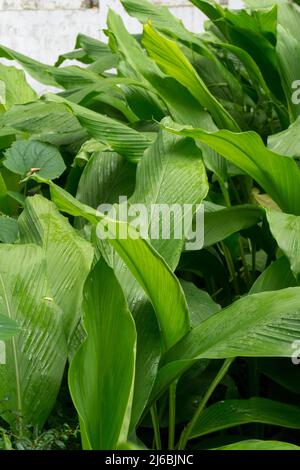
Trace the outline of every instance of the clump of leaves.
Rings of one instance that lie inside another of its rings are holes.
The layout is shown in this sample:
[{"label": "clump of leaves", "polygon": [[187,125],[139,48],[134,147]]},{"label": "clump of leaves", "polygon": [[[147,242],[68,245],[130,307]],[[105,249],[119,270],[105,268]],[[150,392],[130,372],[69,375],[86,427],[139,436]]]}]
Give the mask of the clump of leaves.
[{"label": "clump of leaves", "polygon": [[[0,447],[22,449],[78,448],[79,432],[70,399],[77,410],[82,449],[164,448],[169,449],[300,449],[300,423],[298,361],[300,328],[299,245],[300,189],[299,154],[299,103],[296,86],[299,78],[300,9],[296,2],[246,1],[247,9],[232,12],[213,1],[191,0],[208,18],[204,33],[192,34],[168,9],[145,0],[120,0],[126,11],[144,25],[140,38],[130,34],[117,14],[110,10],[107,20],[107,43],[79,34],[74,51],[61,55],[54,66],[42,64],[2,45],[0,55],[18,62],[30,75],[44,85],[59,88],[59,93],[47,93],[39,98],[26,81],[25,74],[13,67],[0,66],[1,117],[0,138],[1,164],[0,187],[0,341],[0,363],[0,415],[6,424],[1,429]],[[168,239],[152,235],[162,224],[152,205],[193,205],[193,221],[199,216],[197,206],[204,204],[204,243],[188,251],[186,237],[176,238],[174,228]],[[129,207],[141,204],[149,217],[146,237],[122,216],[122,197],[127,196]],[[101,204],[110,204],[117,216],[96,210]],[[110,226],[116,230],[117,236],[99,237]],[[66,59],[76,60],[76,65],[63,66]],[[121,229],[135,236],[126,238],[120,236]],[[67,392],[63,377],[68,372]]]}]

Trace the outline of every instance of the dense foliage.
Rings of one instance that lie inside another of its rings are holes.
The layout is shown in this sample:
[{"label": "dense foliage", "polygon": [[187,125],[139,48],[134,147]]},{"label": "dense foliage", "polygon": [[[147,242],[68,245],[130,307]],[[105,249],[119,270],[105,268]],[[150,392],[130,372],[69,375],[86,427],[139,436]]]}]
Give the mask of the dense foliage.
[{"label": "dense foliage", "polygon": [[[300,424],[298,351],[300,342],[300,140],[300,101],[298,97],[300,74],[300,6],[287,0],[247,0],[245,10],[230,11],[209,0],[191,0],[208,17],[204,34],[192,34],[164,7],[154,6],[146,0],[120,0],[127,12],[143,24],[143,34],[135,36],[128,33],[121,18],[111,10],[107,16],[107,44],[79,34],[74,51],[61,55],[54,67],[43,64],[5,47],[0,47],[0,57],[16,61],[32,77],[50,89],[40,97],[29,85],[22,69],[0,64],[1,125],[0,130],[1,167],[0,184],[0,340],[5,341],[5,359],[0,367],[0,448],[35,449],[73,448],[96,449],[152,448],[183,449],[300,449]],[[190,251],[182,237],[145,239],[131,223],[96,210],[102,203],[113,204],[118,215],[121,211],[119,196],[128,196],[129,205],[143,204],[149,212],[149,232],[161,222],[151,208],[153,204],[204,204],[204,247]],[[99,237],[112,222],[118,235],[121,229],[131,230],[135,237]],[[77,65],[64,65],[67,60],[74,60]]]}]

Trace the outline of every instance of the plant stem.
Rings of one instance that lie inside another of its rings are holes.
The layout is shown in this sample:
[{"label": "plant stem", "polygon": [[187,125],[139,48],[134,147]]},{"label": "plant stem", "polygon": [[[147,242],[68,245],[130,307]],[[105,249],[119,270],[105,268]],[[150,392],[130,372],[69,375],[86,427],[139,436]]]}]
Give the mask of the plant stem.
[{"label": "plant stem", "polygon": [[231,202],[229,192],[227,187],[223,180],[220,178],[218,178],[219,185],[225,201],[225,203],[227,207],[231,207]]},{"label": "plant stem", "polygon": [[232,278],[234,290],[237,295],[239,294],[239,289],[236,277],[236,274],[234,265],[230,251],[226,245],[223,241],[221,241],[221,245],[222,249],[226,262],[229,272]]},{"label": "plant stem", "polygon": [[158,417],[156,404],[155,405],[154,403],[150,409],[150,413],[151,415],[154,432],[154,436],[156,448],[156,450],[161,450],[161,443],[160,430],[159,421]]},{"label": "plant stem", "polygon": [[253,279],[255,279],[256,267],[256,244],[253,240],[251,243],[251,245],[252,265],[252,273]]},{"label": "plant stem", "polygon": [[241,259],[243,264],[245,276],[245,280],[248,288],[251,284],[251,277],[246,260],[245,255],[243,244],[241,237],[240,236],[238,240]]},{"label": "plant stem", "polygon": [[174,450],[175,438],[175,434],[176,412],[176,392],[177,380],[170,385],[169,390],[169,425],[168,446],[168,450]]},{"label": "plant stem", "polygon": [[190,438],[194,427],[207,404],[208,401],[218,385],[226,374],[230,366],[234,360],[234,358],[230,358],[225,360],[221,368],[209,387],[198,407],[191,420],[188,424],[184,429],[180,437],[178,445],[178,450],[185,450],[186,445]]}]

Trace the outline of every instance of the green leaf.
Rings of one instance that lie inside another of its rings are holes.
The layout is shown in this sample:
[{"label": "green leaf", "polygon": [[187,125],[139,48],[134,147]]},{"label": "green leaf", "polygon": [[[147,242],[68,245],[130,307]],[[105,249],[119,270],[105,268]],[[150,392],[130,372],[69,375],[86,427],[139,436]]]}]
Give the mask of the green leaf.
[{"label": "green leaf", "polygon": [[65,171],[66,167],[59,151],[54,147],[48,144],[42,142],[31,140],[18,140],[6,151],[5,155],[4,166],[14,173],[18,174],[24,177],[25,176],[32,171],[38,172],[41,177],[49,179],[56,179]]},{"label": "green leaf", "polygon": [[5,125],[22,132],[28,132],[32,138],[37,140],[51,143],[58,146],[63,145],[73,144],[77,141],[87,140],[88,136],[85,130],[81,126],[70,110],[64,104],[58,103],[47,103],[38,101],[34,103],[23,105],[16,105],[6,112],[3,118]]},{"label": "green leaf", "polygon": [[13,243],[17,240],[18,234],[18,224],[17,220],[14,219],[3,215],[0,215],[0,241],[3,243]]},{"label": "green leaf", "polygon": [[251,294],[268,291],[273,291],[289,287],[293,287],[297,285],[296,280],[291,270],[289,261],[285,256],[281,256],[269,266],[263,272],[257,279],[252,286],[250,292]]},{"label": "green leaf", "polygon": [[203,131],[202,129],[192,129],[176,126],[165,121],[164,128],[169,131],[176,134],[192,137],[199,141],[208,145],[234,164],[245,171],[258,182],[282,209],[286,211],[297,215],[300,214],[300,172],[295,161],[289,158],[277,154],[267,149],[264,145],[260,137],[254,132],[233,133],[226,130],[211,133]]},{"label": "green leaf", "polygon": [[69,224],[68,220],[59,213],[55,205],[51,202],[39,195],[26,199],[25,208],[19,219],[20,239],[21,243],[34,243],[41,246],[45,255],[47,262],[47,274],[49,285],[56,303],[59,305],[62,311],[62,319],[67,340],[69,341],[80,318],[83,287],[91,266],[93,257],[93,250],[90,244],[79,236],[73,227]]},{"label": "green leaf", "polygon": [[[293,287],[274,292],[267,292],[249,295],[238,300],[200,325],[189,333],[171,350],[166,355],[166,361],[182,360],[190,358],[226,358],[240,356],[274,356],[289,357],[291,352],[291,344],[296,337],[300,324],[300,319],[298,315],[298,302],[300,294],[300,288]],[[230,315],[231,322],[226,322]]]},{"label": "green leaf", "polygon": [[216,448],[215,450],[251,450],[255,451],[260,450],[300,450],[300,447],[286,442],[276,441],[250,440],[246,440],[240,442]]},{"label": "green leaf", "polygon": [[275,211],[266,211],[267,219],[269,223],[271,231],[279,246],[290,262],[292,271],[296,277],[300,274],[300,217]]},{"label": "green leaf", "polygon": [[125,157],[130,161],[137,162],[143,154],[146,148],[150,145],[151,141],[148,137],[142,134],[120,122],[78,105],[64,99],[56,95],[48,94],[47,96],[48,100],[57,102],[58,103],[65,103],[80,122],[83,127],[87,130],[90,136],[107,144],[116,152]]},{"label": "green leaf", "polygon": [[219,304],[218,304],[211,298],[207,292],[196,287],[193,283],[181,280],[181,284],[183,288],[187,301],[191,320],[191,325],[193,329],[209,317],[217,312],[222,309]]},{"label": "green leaf", "polygon": [[290,428],[296,429],[300,429],[300,408],[296,406],[278,402],[263,398],[256,397],[246,400],[227,400],[215,403],[204,410],[193,428],[191,438],[195,438],[213,432],[250,423],[260,423]]},{"label": "green leaf", "polygon": [[9,339],[13,336],[15,336],[20,330],[16,322],[13,320],[4,315],[0,314],[0,339],[1,341]]},{"label": "green leaf", "polygon": [[263,211],[256,206],[247,204],[226,208],[218,208],[216,211],[213,205],[206,204],[205,209],[204,230],[205,228],[204,243],[205,247],[210,246],[241,230],[248,228],[256,224],[263,215]]},{"label": "green leaf", "polygon": [[92,207],[97,208],[101,204],[107,203],[112,204],[119,202],[119,195],[130,197],[134,190],[135,176],[136,166],[129,162],[122,156],[114,152],[103,151],[105,152],[95,152],[89,160],[82,173],[79,183],[76,197],[80,201]]},{"label": "green leaf", "polygon": [[[93,224],[98,225],[98,230],[108,236],[107,240],[120,256],[148,296],[155,310],[161,330],[165,347],[169,348],[179,340],[189,329],[189,321],[187,305],[179,282],[162,258],[145,239],[140,238],[140,234],[131,226],[125,222],[114,220],[100,214],[94,209],[81,203],[61,188],[50,181],[35,176],[34,178],[49,185],[52,199],[60,210],[71,215],[84,217]],[[114,233],[118,234],[122,233],[132,235],[125,238],[114,238]],[[165,291],[169,291],[169,295],[165,297]],[[108,228],[112,233],[104,232]],[[149,269],[144,269],[145,263]]]},{"label": "green leaf", "polygon": [[5,87],[4,102],[5,110],[16,104],[21,104],[37,100],[38,97],[34,90],[28,85],[24,72],[14,67],[8,67],[0,63],[0,81],[3,82]]},{"label": "green leaf", "polygon": [[299,337],[300,325],[299,313],[300,287],[295,287],[282,290],[249,295],[238,300],[226,308],[211,317],[192,330],[169,351],[165,355],[152,395],[154,399],[172,382],[199,359],[205,358],[214,359],[221,359],[239,356],[248,357],[290,357],[293,351],[292,344]]},{"label": "green leaf", "polygon": [[88,278],[85,286],[83,307],[84,313],[84,324],[88,336],[72,361],[69,373],[69,382],[72,398],[80,418],[84,449],[99,450],[116,449],[119,443],[127,440],[129,425],[134,382],[136,337],[135,325],[127,306],[123,292],[112,271],[104,262],[100,261],[93,269]]},{"label": "green leaf", "polygon": [[47,65],[35,60],[30,58],[7,47],[0,45],[0,56],[6,59],[13,60],[17,61],[31,76],[39,82],[47,85],[54,86],[58,85],[51,75],[51,72],[54,67]]},{"label": "green leaf", "polygon": [[[160,130],[157,140],[145,153],[138,165],[136,179],[136,189],[128,204],[142,204],[148,209],[149,221],[151,216],[151,228],[158,228],[159,215],[153,213],[153,204],[193,204],[196,211],[196,204],[200,203],[208,189],[207,181],[200,151],[190,139],[175,138]],[[111,265],[114,269],[115,273],[125,292],[129,307],[135,318],[138,334],[136,381],[132,419],[132,425],[135,423],[146,403],[154,380],[160,355],[160,348],[157,328],[151,307],[141,289],[118,255],[114,254]],[[150,240],[152,244],[173,270],[176,266],[182,249],[184,239],[181,235],[179,239],[164,240],[159,235],[159,239]],[[179,188],[177,184],[178,177],[182,182]],[[104,180],[102,187],[104,191],[106,186]]]},{"label": "green leaf", "polygon": [[299,148],[300,142],[299,134],[300,136],[300,117],[298,117],[288,128],[283,131],[268,137],[268,146],[273,152],[290,157],[299,158],[300,154]]},{"label": "green leaf", "polygon": [[90,70],[76,66],[70,66],[62,68],[59,68],[39,62],[4,46],[0,46],[0,56],[7,59],[16,61],[35,79],[39,82],[48,85],[60,88],[71,88],[97,82],[101,80],[98,74]]},{"label": "green leaf", "polygon": [[161,4],[156,5],[146,0],[120,0],[123,6],[128,14],[136,18],[144,24],[150,20],[156,28],[175,38],[178,37],[185,40],[190,44],[194,41],[196,43],[200,42],[198,37],[186,29],[183,24],[182,21],[172,14],[169,8]]},{"label": "green leaf", "polygon": [[[180,138],[171,136],[161,130],[155,143],[147,149],[137,168],[135,192],[130,199],[129,204],[143,204],[147,207],[149,220],[148,234],[152,245],[173,270],[177,266],[187,234],[182,231],[184,216],[183,209],[185,204],[193,205],[191,216],[195,213],[208,191],[208,183],[201,152],[191,139]],[[162,215],[154,211],[154,205],[164,205],[165,203],[174,208],[176,204],[180,206],[180,215],[176,217],[176,225],[170,223],[171,228],[169,239],[163,239],[160,229],[163,220]],[[158,237],[151,237],[151,233],[159,233]],[[177,223],[181,233],[176,235]],[[196,228],[202,231],[202,226]],[[180,187],[177,186],[180,180]]]},{"label": "green leaf", "polygon": [[76,41],[76,48],[81,48],[87,53],[89,57],[96,61],[105,56],[109,56],[112,54],[109,46],[105,43],[89,36],[82,34],[78,34]]},{"label": "green leaf", "polygon": [[217,126],[222,128],[226,128],[233,131],[238,131],[239,127],[234,120],[210,92],[201,78],[175,42],[168,39],[160,34],[153,28],[149,25],[144,25],[143,44],[150,55],[164,72],[174,78],[191,92],[192,94],[204,108],[208,109],[214,119]]},{"label": "green leaf", "polygon": [[46,261],[42,249],[33,245],[0,245],[0,278],[1,312],[20,326],[20,332],[17,336],[6,342],[6,364],[0,366],[0,409],[1,417],[8,421],[14,430],[22,434],[23,426],[28,425],[42,427],[54,405],[60,386],[67,356],[66,342],[61,319],[61,311],[54,302],[47,281]]}]

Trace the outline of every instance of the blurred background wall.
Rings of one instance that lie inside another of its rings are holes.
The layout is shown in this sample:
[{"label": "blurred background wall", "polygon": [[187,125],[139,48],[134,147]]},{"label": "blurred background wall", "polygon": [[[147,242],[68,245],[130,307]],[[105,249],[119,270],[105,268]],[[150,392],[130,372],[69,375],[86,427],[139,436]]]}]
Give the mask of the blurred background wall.
[{"label": "blurred background wall", "polygon": [[[0,44],[2,44],[46,63],[53,63],[59,54],[73,49],[77,33],[80,32],[95,37],[101,37],[100,31],[105,25],[105,20],[108,8],[112,8],[121,14],[130,32],[139,32],[139,26],[137,22],[125,14],[118,0],[0,0]],[[197,32],[202,30],[204,17],[199,11],[186,0],[151,0],[155,3],[169,6],[174,15],[178,16],[190,30]],[[238,8],[242,6],[242,0],[219,0],[219,3],[228,5],[232,8]]]}]

